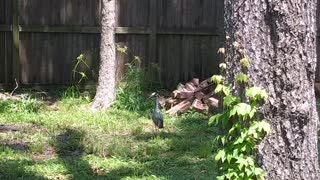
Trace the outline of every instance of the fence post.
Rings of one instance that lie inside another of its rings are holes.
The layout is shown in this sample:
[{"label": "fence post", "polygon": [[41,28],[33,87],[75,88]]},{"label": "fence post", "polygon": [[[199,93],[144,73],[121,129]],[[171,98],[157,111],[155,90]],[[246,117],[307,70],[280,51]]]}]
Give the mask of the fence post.
[{"label": "fence post", "polygon": [[19,47],[20,43],[19,30],[19,0],[13,0],[13,11],[12,26],[13,48],[12,56],[13,64],[13,78],[16,79],[17,82],[20,83],[20,64]]}]

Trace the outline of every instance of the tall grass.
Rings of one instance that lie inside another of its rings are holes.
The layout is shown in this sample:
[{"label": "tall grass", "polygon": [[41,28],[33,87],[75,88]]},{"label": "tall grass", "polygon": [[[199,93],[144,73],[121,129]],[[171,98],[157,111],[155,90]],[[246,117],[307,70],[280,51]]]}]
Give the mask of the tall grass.
[{"label": "tall grass", "polygon": [[4,100],[0,101],[0,112],[17,113],[36,113],[43,107],[43,103],[28,95],[26,95],[21,98],[22,99],[12,99]]},{"label": "tall grass", "polygon": [[[123,109],[131,111],[142,112],[152,109],[153,101],[148,98],[147,94],[152,90],[153,80],[148,77],[144,70],[141,66],[141,58],[137,56],[134,56],[133,60],[129,63],[126,64],[127,69],[123,80],[119,84],[117,88],[117,96],[115,105],[115,108]],[[160,90],[160,85],[159,88]]]}]

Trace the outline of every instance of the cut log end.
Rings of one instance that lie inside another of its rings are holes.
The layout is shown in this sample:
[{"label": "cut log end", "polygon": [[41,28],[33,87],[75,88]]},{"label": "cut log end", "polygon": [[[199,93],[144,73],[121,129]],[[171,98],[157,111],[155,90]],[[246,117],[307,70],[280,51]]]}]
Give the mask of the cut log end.
[{"label": "cut log end", "polygon": [[174,116],[180,113],[184,113],[190,109],[194,109],[195,111],[203,113],[209,109],[218,107],[219,101],[213,97],[212,98],[213,92],[212,83],[210,78],[205,80],[199,83],[199,79],[195,78],[189,82],[184,85],[180,83],[177,88],[177,89],[172,92],[172,97],[168,98],[165,102],[165,106],[168,108],[167,113],[172,116]]}]

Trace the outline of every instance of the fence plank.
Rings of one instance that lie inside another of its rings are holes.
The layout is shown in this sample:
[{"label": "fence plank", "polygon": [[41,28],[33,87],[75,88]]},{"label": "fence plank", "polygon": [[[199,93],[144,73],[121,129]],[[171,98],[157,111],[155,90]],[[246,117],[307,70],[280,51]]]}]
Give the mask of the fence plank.
[{"label": "fence plank", "polygon": [[157,63],[156,60],[156,56],[157,50],[156,52],[157,42],[157,0],[150,0],[149,3],[149,20],[150,32],[151,30],[149,37],[149,63]]},{"label": "fence plank", "polygon": [[16,82],[20,82],[20,64],[19,47],[20,43],[19,32],[19,0],[13,0],[13,23],[12,27],[13,35],[13,69],[14,67],[13,74],[14,74],[13,77],[18,81]]},{"label": "fence plank", "polygon": [[7,32],[12,31],[12,27],[9,25],[0,25],[0,32]]}]

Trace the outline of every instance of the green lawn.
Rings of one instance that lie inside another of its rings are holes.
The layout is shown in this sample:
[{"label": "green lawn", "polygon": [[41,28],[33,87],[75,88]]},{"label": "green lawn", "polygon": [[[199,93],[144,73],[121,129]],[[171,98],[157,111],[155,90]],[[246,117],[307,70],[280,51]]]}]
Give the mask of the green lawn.
[{"label": "green lawn", "polygon": [[165,129],[159,132],[155,131],[150,117],[153,104],[152,100],[144,98],[145,110],[135,111],[118,104],[105,112],[93,113],[89,110],[91,98],[86,96],[57,96],[57,98],[46,100],[40,94],[30,97],[25,96],[22,100],[0,100],[0,179],[33,179],[127,179],[179,179],[183,180],[192,179],[198,180],[203,179],[215,179],[216,168],[214,163],[211,142],[214,137],[215,131],[213,127],[208,127],[208,117],[197,113],[190,113],[174,118],[165,116]]}]

